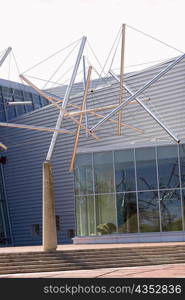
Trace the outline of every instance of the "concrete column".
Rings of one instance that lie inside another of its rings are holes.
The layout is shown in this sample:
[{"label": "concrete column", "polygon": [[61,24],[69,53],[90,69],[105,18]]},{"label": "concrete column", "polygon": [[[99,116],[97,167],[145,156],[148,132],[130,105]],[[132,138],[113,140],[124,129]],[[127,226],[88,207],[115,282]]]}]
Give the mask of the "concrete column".
[{"label": "concrete column", "polygon": [[52,251],[56,250],[57,246],[57,238],[56,225],[55,206],[54,189],[53,184],[52,173],[51,164],[48,160],[43,163],[43,225],[42,223],[43,229],[43,250],[46,251]]}]

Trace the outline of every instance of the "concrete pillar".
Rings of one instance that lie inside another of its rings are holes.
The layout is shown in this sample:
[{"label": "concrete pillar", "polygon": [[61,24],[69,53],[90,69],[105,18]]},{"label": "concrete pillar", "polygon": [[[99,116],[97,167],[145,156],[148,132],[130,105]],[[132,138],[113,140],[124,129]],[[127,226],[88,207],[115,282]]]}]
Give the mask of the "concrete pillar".
[{"label": "concrete pillar", "polygon": [[46,251],[52,251],[56,250],[57,246],[57,238],[56,225],[55,206],[54,189],[53,184],[52,173],[51,164],[48,160],[43,163],[43,225],[42,223],[43,229],[43,250]]}]

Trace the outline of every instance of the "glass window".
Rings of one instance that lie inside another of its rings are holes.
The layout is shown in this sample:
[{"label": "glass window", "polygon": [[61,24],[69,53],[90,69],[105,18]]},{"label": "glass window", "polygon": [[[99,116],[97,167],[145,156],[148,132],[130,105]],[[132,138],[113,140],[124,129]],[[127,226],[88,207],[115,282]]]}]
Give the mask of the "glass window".
[{"label": "glass window", "polygon": [[67,239],[71,240],[75,235],[74,229],[68,229],[67,232]]},{"label": "glass window", "polygon": [[134,151],[129,149],[130,150],[116,151],[115,152],[115,171],[116,191],[118,192],[131,191],[135,191],[136,187],[135,181],[135,177],[134,158]]},{"label": "glass window", "polygon": [[138,232],[138,227],[137,212],[136,193],[119,193],[121,194],[117,194],[117,208],[118,228],[118,232],[121,233],[127,233]]},{"label": "glass window", "polygon": [[0,121],[3,122],[1,121],[6,121],[5,109],[4,108],[4,103],[0,102]]},{"label": "glass window", "polygon": [[32,230],[31,230],[33,238],[34,237],[36,237],[40,235],[40,228],[39,224],[33,224],[32,226]]},{"label": "glass window", "polygon": [[99,235],[115,233],[117,230],[116,226],[116,222],[115,195],[107,194],[109,195],[98,195],[95,197],[96,203],[96,221],[97,229],[96,227],[97,233]]},{"label": "glass window", "polygon": [[95,220],[94,201],[94,196],[77,196],[76,199],[76,211],[77,231],[77,235],[83,236],[90,235],[94,235],[95,233]]},{"label": "glass window", "polygon": [[178,190],[167,190],[163,191],[160,191],[160,203],[161,215],[162,227],[162,231],[175,231],[182,230],[182,221],[181,206],[180,191]]},{"label": "glass window", "polygon": [[113,153],[111,152],[105,152],[101,153],[95,153],[94,156],[94,168],[95,188],[95,193],[99,194],[100,193],[107,193],[114,192],[114,185],[113,166]]},{"label": "glass window", "polygon": [[37,109],[41,107],[40,99],[39,95],[36,94],[32,94],[32,98],[34,109]]},{"label": "glass window", "polygon": [[7,113],[8,117],[7,115],[8,119],[7,121],[12,119],[16,117],[16,113],[15,106],[7,106]]},{"label": "glass window", "polygon": [[42,97],[40,97],[41,105],[41,106],[45,106],[49,104],[50,104],[48,100]]},{"label": "glass window", "polygon": [[159,180],[159,187],[160,189],[169,188],[175,188],[179,187],[179,172],[178,159],[177,146],[175,145],[171,145],[173,146],[168,146],[158,147],[157,151],[158,155],[158,160]]},{"label": "glass window", "polygon": [[139,214],[140,228],[140,232],[158,232],[160,231],[159,212],[158,192],[159,191],[150,191],[148,192],[139,192],[138,195]]},{"label": "glass window", "polygon": [[33,111],[33,106],[32,98],[32,94],[28,92],[24,91],[23,90],[24,101],[31,101],[32,103],[32,104],[30,104],[26,105],[26,111],[28,112]]},{"label": "glass window", "polygon": [[56,215],[56,227],[57,231],[60,231],[60,216],[58,215]]},{"label": "glass window", "polygon": [[157,189],[157,175],[156,158],[156,154],[154,146],[149,148],[142,148],[136,149],[135,153],[136,157],[136,166],[137,178],[137,182],[138,190],[152,190]]},{"label": "glass window", "polygon": [[75,193],[76,195],[91,194],[93,193],[93,187],[92,168],[92,154],[84,154],[80,155],[80,154],[76,156],[75,165]]},{"label": "glass window", "polygon": [[[19,90],[15,89],[13,92],[14,101],[22,102],[24,101],[23,92]],[[17,115],[21,115],[25,113],[26,109],[25,111],[25,106],[23,105],[16,105],[15,107],[17,114]]]},{"label": "glass window", "polygon": [[179,149],[180,163],[181,177],[181,181],[182,187],[185,187],[185,146],[184,144],[180,144],[182,145],[179,145]]}]

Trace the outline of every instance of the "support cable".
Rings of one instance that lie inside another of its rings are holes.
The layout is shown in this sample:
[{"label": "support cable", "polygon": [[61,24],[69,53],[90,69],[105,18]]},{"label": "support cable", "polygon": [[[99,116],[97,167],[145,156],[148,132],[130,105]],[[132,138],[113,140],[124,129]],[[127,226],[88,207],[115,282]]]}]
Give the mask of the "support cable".
[{"label": "support cable", "polygon": [[56,69],[45,84],[42,89],[45,89],[49,81],[54,77],[64,64],[70,56],[75,49],[76,49],[77,45],[78,44],[76,44],[69,53],[64,59],[61,63]]},{"label": "support cable", "polygon": [[69,45],[59,50],[46,58],[36,64],[23,72],[21,73],[24,74],[29,71],[36,67],[45,62],[51,58],[55,56],[61,52],[65,50],[76,43],[80,42],[82,39],[82,38],[79,39],[75,41]]},{"label": "support cable", "polygon": [[[105,68],[107,64],[111,54],[114,48],[118,38],[119,38],[119,42],[120,41],[121,35],[121,26],[120,28],[117,35],[116,36],[116,37],[110,50],[106,60],[103,66],[102,70],[100,74],[102,75],[102,73],[103,73]],[[111,69],[111,68],[112,67],[108,68]]]},{"label": "support cable", "polygon": [[182,51],[170,45],[169,44],[162,41],[157,38],[153,37],[153,36],[146,33],[132,26],[128,25],[126,26],[134,30],[135,31],[139,32],[139,33],[144,35],[164,45],[172,49],[177,51],[182,54],[185,52],[183,51]]}]

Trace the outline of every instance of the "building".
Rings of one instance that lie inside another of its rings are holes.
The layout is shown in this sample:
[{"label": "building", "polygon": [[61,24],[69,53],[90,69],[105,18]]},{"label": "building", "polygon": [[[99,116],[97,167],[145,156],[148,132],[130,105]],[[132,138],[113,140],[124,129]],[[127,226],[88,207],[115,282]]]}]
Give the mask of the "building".
[{"label": "building", "polygon": [[[48,105],[48,101],[35,93],[33,89],[28,86],[15,82],[2,79],[0,79],[0,122],[8,122],[15,119],[23,114],[27,113],[44,106]],[[0,199],[1,204],[0,209],[0,239],[2,244],[11,243],[12,241],[11,237],[10,224],[9,213],[7,207],[7,199],[6,195],[5,182],[3,173],[3,169],[2,165],[6,163],[6,156],[2,155],[0,161],[1,165],[0,174],[0,193],[1,201]],[[24,102],[29,101],[32,103],[28,105],[9,105],[9,102]]]},{"label": "building", "polygon": [[[53,173],[55,190],[58,243],[69,243],[73,241],[79,243],[174,241],[184,241],[185,237],[185,138],[184,130],[185,126],[184,112],[185,108],[185,59],[183,59],[161,78],[153,84],[139,97],[145,104],[171,131],[179,139],[176,143],[153,118],[145,112],[141,106],[134,102],[123,109],[122,122],[135,128],[122,127],[121,136],[116,135],[117,125],[107,121],[95,133],[102,139],[98,141],[81,131],[74,172],[68,172],[74,143],[74,135],[59,134],[52,161]],[[45,160],[51,139],[52,133],[10,128],[0,128],[1,139],[8,147],[8,151],[1,153],[7,160],[1,167],[2,175],[4,179],[4,195],[7,205],[7,225],[3,227],[9,229],[12,245],[36,245],[41,244],[42,223],[42,164]],[[92,82],[87,101],[88,109],[108,105],[117,104],[119,100],[119,84],[114,78],[110,77],[102,82]],[[59,111],[51,105],[48,105],[16,117],[12,122],[23,124],[54,127]],[[145,70],[124,75],[126,84],[135,92],[175,60],[171,60],[154,66]],[[81,105],[83,95],[82,84],[74,86],[79,92],[73,92],[70,98],[70,104]],[[66,116],[62,127],[75,131],[76,126]],[[88,125],[90,129],[100,119],[88,113]],[[48,91],[62,98],[65,89],[58,88]],[[106,115],[111,109],[107,109],[100,113]],[[117,120],[117,114],[112,120]],[[124,98],[128,98],[127,91]],[[70,107],[69,111],[75,110]]]}]

